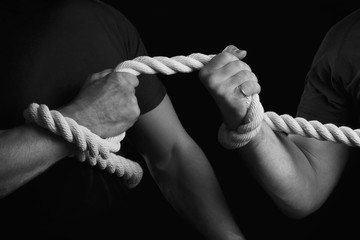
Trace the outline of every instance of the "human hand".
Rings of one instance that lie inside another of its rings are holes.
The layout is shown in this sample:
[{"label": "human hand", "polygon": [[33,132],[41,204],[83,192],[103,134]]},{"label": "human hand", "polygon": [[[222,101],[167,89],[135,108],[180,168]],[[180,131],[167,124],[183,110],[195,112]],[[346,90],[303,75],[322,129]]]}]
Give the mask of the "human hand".
[{"label": "human hand", "polygon": [[242,124],[250,105],[250,101],[249,96],[260,93],[261,88],[255,75],[247,64],[241,60],[246,56],[246,51],[237,49],[237,47],[230,45],[208,62],[199,72],[199,77],[214,99],[218,106],[222,115],[224,123],[226,124],[229,130],[236,130],[240,124]]},{"label": "human hand", "polygon": [[139,116],[140,112],[135,95],[135,88],[139,83],[137,77],[129,73],[123,73],[113,72],[110,68],[101,72],[90,75],[75,99],[70,103],[59,110],[63,115],[72,118],[81,125],[86,127],[101,137],[106,138],[119,135],[124,132],[135,123]]}]

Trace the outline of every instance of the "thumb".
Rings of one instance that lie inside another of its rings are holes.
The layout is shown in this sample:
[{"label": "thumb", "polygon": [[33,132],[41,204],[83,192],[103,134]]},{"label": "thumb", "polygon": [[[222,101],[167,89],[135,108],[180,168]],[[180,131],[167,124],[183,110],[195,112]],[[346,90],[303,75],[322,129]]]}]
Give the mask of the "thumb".
[{"label": "thumb", "polygon": [[247,51],[238,49],[237,47],[233,45],[230,45],[226,47],[222,52],[228,52],[232,54],[240,60],[244,59],[247,54]]},{"label": "thumb", "polygon": [[92,74],[88,77],[88,81],[90,82],[101,79],[112,72],[114,70],[112,69],[107,69],[105,70],[104,70],[100,72]]}]

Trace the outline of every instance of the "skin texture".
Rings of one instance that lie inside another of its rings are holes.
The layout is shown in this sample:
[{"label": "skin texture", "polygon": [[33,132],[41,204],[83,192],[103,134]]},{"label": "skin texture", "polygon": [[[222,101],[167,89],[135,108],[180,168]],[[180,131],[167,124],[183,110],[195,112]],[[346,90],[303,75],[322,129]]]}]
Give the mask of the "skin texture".
[{"label": "skin texture", "polygon": [[96,134],[104,138],[105,138],[117,135],[125,131],[133,125],[139,116],[140,112],[135,95],[135,89],[139,84],[138,80],[134,75],[127,73],[120,73],[112,72],[112,69],[108,69],[101,72],[91,75],[76,98],[68,105],[59,111],[64,114],[71,117],[75,120],[91,130]]},{"label": "skin texture", "polygon": [[[119,73],[109,73],[110,69],[105,71],[91,75],[77,97],[70,103],[59,110],[64,116],[72,118],[81,125],[85,126],[95,133],[103,137],[109,137],[118,135],[133,125],[138,118],[140,113],[135,94],[135,88],[138,84],[137,78],[129,74]],[[74,151],[73,146],[69,144],[62,139],[37,126],[30,124],[25,124],[12,129],[5,129],[0,131],[0,197],[6,196],[41,173],[61,159],[69,155]]]},{"label": "skin texture", "polygon": [[[282,133],[273,131],[267,124],[263,122],[259,133],[245,146],[234,151],[249,168],[259,182],[281,210],[290,217],[299,218],[307,216],[315,211],[325,202],[337,183],[346,163],[349,153],[349,147],[340,144],[302,137],[297,135],[286,135]],[[233,46],[214,58],[200,71],[200,77],[203,83],[215,100],[222,113],[223,120],[229,129],[235,130],[243,121],[249,106],[243,93],[239,90],[238,85],[249,96],[260,92],[260,86],[255,76],[247,65],[236,57],[241,51]]]},{"label": "skin texture", "polygon": [[[156,108],[139,117],[139,108],[134,94],[138,81],[135,76],[125,73],[111,73],[110,69],[90,76],[90,77],[76,98],[71,103],[58,110],[64,115],[72,118],[82,125],[86,126],[93,132],[105,138],[117,135],[133,126],[134,131],[134,142],[146,161],[152,175],[165,197],[178,213],[184,218],[207,239],[216,240],[235,240],[244,239],[229,210],[213,170],[204,153],[184,129],[179,120],[167,95]],[[0,136],[0,189],[1,197],[6,196],[47,169],[58,161],[72,153],[73,148],[62,139],[36,126],[29,124],[1,131]]]},{"label": "skin texture", "polygon": [[199,71],[199,78],[213,97],[219,108],[223,118],[224,122],[230,130],[235,130],[244,118],[247,112],[249,105],[248,99],[246,97],[260,92],[261,89],[257,79],[254,73],[252,73],[250,67],[245,62],[241,61],[246,55],[246,51],[241,51],[234,46],[230,45],[221,53],[216,56],[206,65]]}]

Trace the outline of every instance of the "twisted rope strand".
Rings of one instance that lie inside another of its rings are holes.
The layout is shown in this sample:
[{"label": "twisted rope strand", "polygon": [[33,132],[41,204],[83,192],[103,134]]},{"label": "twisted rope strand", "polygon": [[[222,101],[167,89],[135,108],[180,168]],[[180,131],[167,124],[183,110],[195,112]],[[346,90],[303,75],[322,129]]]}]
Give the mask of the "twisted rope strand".
[{"label": "twisted rope strand", "polygon": [[188,73],[200,69],[216,55],[206,55],[199,53],[195,53],[188,56],[176,56],[171,58],[159,56],[155,57],[140,56],[132,60],[128,60],[121,63],[115,68],[114,72],[128,72],[133,74],[137,76],[141,74],[152,74],[161,73],[167,75],[171,75],[177,73]]},{"label": "twisted rope strand", "polygon": [[273,112],[266,112],[264,117],[264,121],[275,131],[282,131],[289,134],[293,134],[300,135],[306,137],[313,138],[324,141],[329,141],[338,143],[342,143],[347,145],[356,147],[360,147],[360,129],[356,129],[354,130],[346,126],[342,126],[338,127],[335,125],[330,123],[326,124],[323,124],[316,120],[310,121],[300,117],[294,118],[286,114],[280,116]]},{"label": "twisted rope strand", "polygon": [[[104,139],[93,133],[87,128],[77,124],[73,119],[64,117],[59,112],[52,110],[51,112],[46,105],[40,105],[33,103],[24,112],[24,116],[27,121],[35,123],[42,127],[49,129],[53,133],[61,136],[67,141],[75,144],[78,148],[78,152],[75,154],[79,160],[83,162],[87,160],[91,166],[98,166],[99,168],[117,176],[122,177],[129,187],[135,187],[141,180],[143,173],[141,166],[137,163],[118,155],[113,154],[120,150],[120,143],[125,136],[125,132],[120,135],[113,138]],[[360,147],[360,129],[356,130],[343,126],[339,128],[333,124],[326,124],[324,125],[317,121],[307,121],[302,118],[294,118],[285,114],[280,116],[273,112],[265,112],[259,100],[259,96],[256,94],[249,98],[251,102],[248,112],[244,120],[245,124],[238,127],[237,131],[229,131],[223,123],[220,127],[218,134],[218,141],[226,148],[233,149],[246,145],[259,131],[263,120],[275,131],[281,131],[290,134],[294,134],[326,141],[343,143],[347,145]],[[152,74],[161,73],[167,75],[178,73],[188,73],[200,69],[216,55],[206,55],[199,53],[194,53],[187,56],[177,56],[170,58],[160,56],[156,57],[141,56],[121,63],[117,66],[114,71],[119,72],[127,72],[137,76],[141,74]]]},{"label": "twisted rope strand", "polygon": [[274,112],[264,112],[260,102],[255,94],[252,99],[248,112],[244,120],[248,124],[240,125],[237,131],[229,131],[223,126],[220,127],[219,132],[219,141],[222,146],[228,149],[233,149],[241,147],[247,144],[258,132],[261,126],[261,121],[258,119],[263,119],[273,131],[280,131],[289,134],[294,134],[319,140],[345,144],[349,146],[360,147],[360,129],[354,130],[348,127],[344,126],[337,127],[336,125],[330,123],[326,124],[323,124],[316,120],[310,121],[300,117],[294,118],[287,114],[279,115]]},{"label": "twisted rope strand", "polygon": [[112,153],[120,150],[120,142],[125,136],[125,132],[119,136],[112,138],[104,139],[93,133],[87,128],[77,124],[73,119],[62,116],[62,114],[54,110],[50,111],[46,105],[39,105],[33,102],[24,112],[24,116],[27,121],[35,123],[42,127],[46,128],[55,134],[63,137],[67,141],[76,145],[78,149],[76,155],[81,162],[88,160],[89,164],[93,166],[98,165],[100,169],[106,169],[109,173],[114,174],[125,179],[129,187],[135,187],[141,180],[143,172],[139,164],[123,157]]},{"label": "twisted rope strand", "polygon": [[[338,127],[332,124],[326,124],[324,125],[317,121],[308,121],[302,118],[293,118],[286,114],[280,116],[273,112],[265,112],[256,93],[252,98],[250,107],[247,115],[244,120],[246,124],[241,126],[235,131],[229,131],[224,124],[220,125],[218,136],[219,141],[225,148],[234,149],[245,145],[260,131],[260,125],[263,120],[275,131],[281,131],[290,134],[295,134],[311,138],[328,141],[343,143],[350,146],[360,146],[360,130],[354,130],[344,126]],[[118,65],[115,71],[129,72],[138,75],[142,73],[149,74],[161,73],[167,75],[174,74],[178,72],[185,73],[200,69],[216,55],[206,55],[199,53],[195,53],[188,56],[176,56],[171,58],[163,57],[139,57],[132,60],[126,61]]]}]

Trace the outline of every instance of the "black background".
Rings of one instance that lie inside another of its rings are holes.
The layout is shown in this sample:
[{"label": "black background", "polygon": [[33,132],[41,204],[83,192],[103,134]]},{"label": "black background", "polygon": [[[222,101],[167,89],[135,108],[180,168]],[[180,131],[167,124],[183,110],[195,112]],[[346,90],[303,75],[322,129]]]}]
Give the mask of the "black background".
[{"label": "black background", "polygon": [[[286,113],[294,116],[303,87],[305,77],[314,56],[324,36],[332,25],[359,7],[360,4],[343,2],[335,4],[331,3],[318,3],[291,2],[287,4],[252,2],[234,4],[224,1],[196,5],[175,1],[169,1],[165,4],[115,1],[104,0],[124,14],[137,28],[148,50],[150,56],[165,56],[186,55],[197,52],[208,54],[214,54],[222,51],[227,45],[232,44],[247,50],[248,56],[243,60],[248,63],[258,78],[262,88],[260,96],[265,111],[274,111],[280,114]],[[341,211],[341,207],[333,206],[326,206],[318,213],[308,219],[300,221],[287,219],[275,208],[270,199],[256,183],[241,163],[241,159],[237,159],[229,152],[221,148],[217,141],[217,132],[221,122],[218,109],[210,96],[198,80],[197,72],[187,74],[178,74],[171,76],[159,76],[163,81],[181,121],[184,127],[205,152],[216,171],[237,222],[247,239],[336,239],[336,235],[347,236],[347,227],[339,227],[343,219],[338,218],[344,215],[332,213]],[[153,196],[157,191],[150,178],[145,180],[136,191],[140,197],[147,193],[149,198],[135,201],[145,213],[141,218],[145,221],[153,219],[155,214],[161,219],[155,224],[148,224],[144,231],[167,235],[169,240],[177,237],[186,239],[195,238],[195,234],[178,220],[160,196]],[[163,233],[166,228],[172,233]]]}]

